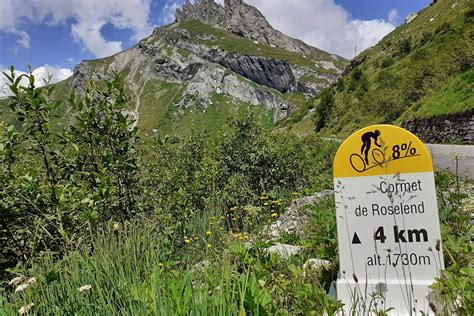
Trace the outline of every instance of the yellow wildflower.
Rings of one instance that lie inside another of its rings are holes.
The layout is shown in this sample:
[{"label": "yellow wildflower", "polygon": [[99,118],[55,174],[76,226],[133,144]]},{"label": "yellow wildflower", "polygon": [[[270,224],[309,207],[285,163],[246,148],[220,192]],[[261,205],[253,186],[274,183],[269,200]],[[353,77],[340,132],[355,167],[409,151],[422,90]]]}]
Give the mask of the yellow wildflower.
[{"label": "yellow wildflower", "polygon": [[191,243],[191,240],[186,238],[185,237],[184,242],[187,244]]},{"label": "yellow wildflower", "polygon": [[262,205],[266,206],[269,205],[269,204],[270,203],[266,202]]},{"label": "yellow wildflower", "polygon": [[197,240],[195,241],[199,240],[199,237],[194,237],[194,240]]},{"label": "yellow wildflower", "polygon": [[208,236],[212,235],[212,232],[208,230],[206,233]]},{"label": "yellow wildflower", "polygon": [[212,244],[207,244],[208,249],[211,249],[212,248]]},{"label": "yellow wildflower", "polygon": [[278,217],[278,213],[275,212],[271,214],[271,217],[274,218]]}]

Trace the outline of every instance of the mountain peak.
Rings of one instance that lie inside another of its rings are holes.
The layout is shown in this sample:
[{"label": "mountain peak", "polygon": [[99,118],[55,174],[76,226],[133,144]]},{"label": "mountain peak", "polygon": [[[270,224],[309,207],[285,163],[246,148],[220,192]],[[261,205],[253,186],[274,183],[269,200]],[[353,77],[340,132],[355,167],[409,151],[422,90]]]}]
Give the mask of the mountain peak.
[{"label": "mountain peak", "polygon": [[246,26],[247,22],[257,22],[268,28],[272,28],[270,25],[258,9],[243,2],[243,0],[224,0],[224,7],[212,0],[199,0],[194,4],[189,0],[187,0],[182,9],[176,9],[176,23],[184,22],[192,20],[199,20],[204,23],[231,31],[240,35],[245,35],[240,33],[247,27],[242,28],[242,26]]},{"label": "mountain peak", "polygon": [[318,49],[308,45],[301,41],[290,37],[273,28],[262,13],[256,8],[246,3],[242,0],[224,0],[224,7],[213,0],[200,0],[194,4],[188,0],[181,9],[176,10],[176,22],[180,23],[193,20],[198,20],[206,24],[222,29],[226,30],[243,37],[260,43],[282,48],[291,52],[301,53],[307,55],[318,55],[321,51]]}]

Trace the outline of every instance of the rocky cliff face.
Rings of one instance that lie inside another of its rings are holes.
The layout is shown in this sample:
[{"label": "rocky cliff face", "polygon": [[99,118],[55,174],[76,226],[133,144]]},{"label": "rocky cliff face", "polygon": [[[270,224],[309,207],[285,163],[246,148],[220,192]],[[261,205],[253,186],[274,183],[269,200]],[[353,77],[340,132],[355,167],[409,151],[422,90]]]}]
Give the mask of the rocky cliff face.
[{"label": "rocky cliff face", "polygon": [[[169,106],[173,107],[175,112],[181,112],[197,103],[206,107],[214,104],[215,95],[224,95],[227,100],[224,105],[228,106],[242,103],[254,106],[262,106],[273,113],[273,120],[276,121],[289,115],[298,105],[291,101],[300,93],[308,98],[317,95],[319,91],[337,79],[346,63],[344,59],[324,52],[289,37],[273,29],[262,14],[255,8],[246,4],[240,0],[226,0],[224,7],[211,0],[202,0],[194,4],[187,2],[182,9],[176,11],[176,23],[155,29],[152,35],[130,49],[110,57],[93,61],[85,61],[75,67],[72,85],[75,90],[81,91],[86,80],[102,80],[110,78],[115,71],[122,74],[127,82],[127,87],[134,100],[134,107],[129,111],[140,120],[152,121],[156,111],[170,111]],[[165,95],[171,99],[160,108],[155,103]],[[175,89],[170,97],[168,87]],[[171,120],[179,120],[178,115]]]}]

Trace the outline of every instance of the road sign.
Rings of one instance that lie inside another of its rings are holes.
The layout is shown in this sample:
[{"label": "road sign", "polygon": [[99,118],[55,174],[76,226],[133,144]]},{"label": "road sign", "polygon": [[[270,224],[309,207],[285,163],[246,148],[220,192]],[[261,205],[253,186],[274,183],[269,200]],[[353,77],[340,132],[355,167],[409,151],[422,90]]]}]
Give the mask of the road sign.
[{"label": "road sign", "polygon": [[444,267],[432,161],[429,153],[425,146],[416,136],[401,128],[389,125],[374,125],[362,129],[354,133],[341,145],[336,154],[334,162],[334,181],[340,264],[340,275],[337,281],[337,296],[345,305],[345,311],[363,315],[374,309],[383,310],[393,307],[392,314],[399,315],[413,315],[421,312],[430,313],[430,304],[438,305],[429,288]]}]

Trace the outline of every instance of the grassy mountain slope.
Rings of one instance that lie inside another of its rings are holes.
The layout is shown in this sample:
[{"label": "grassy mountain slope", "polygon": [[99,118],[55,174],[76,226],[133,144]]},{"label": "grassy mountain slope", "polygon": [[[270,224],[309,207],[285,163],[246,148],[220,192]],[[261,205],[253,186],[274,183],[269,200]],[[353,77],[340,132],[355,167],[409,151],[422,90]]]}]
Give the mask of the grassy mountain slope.
[{"label": "grassy mountain slope", "polygon": [[375,46],[363,52],[352,61],[344,76],[337,83],[333,84],[324,102],[319,98],[285,121],[280,125],[299,133],[310,133],[315,127],[315,122],[320,122],[321,132],[328,135],[346,136],[355,130],[368,124],[381,123],[399,123],[410,118],[462,112],[474,107],[473,96],[473,73],[472,69],[473,55],[473,18],[474,6],[468,1],[458,1],[442,0],[432,4],[419,12],[414,20],[399,27],[388,35]]}]

